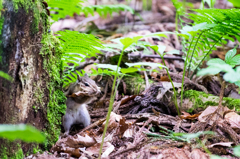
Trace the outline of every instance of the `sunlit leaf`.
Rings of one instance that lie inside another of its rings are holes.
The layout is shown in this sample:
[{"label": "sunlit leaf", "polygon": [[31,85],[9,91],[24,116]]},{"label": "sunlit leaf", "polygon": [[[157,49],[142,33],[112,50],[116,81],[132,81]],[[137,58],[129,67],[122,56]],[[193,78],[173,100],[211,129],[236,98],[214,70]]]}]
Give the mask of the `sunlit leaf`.
[{"label": "sunlit leaf", "polygon": [[226,63],[230,63],[232,58],[234,57],[232,56],[235,56],[237,51],[236,48],[230,50],[226,53],[225,58]]},{"label": "sunlit leaf", "polygon": [[234,154],[235,155],[239,157],[240,157],[240,145],[236,146],[233,150]]},{"label": "sunlit leaf", "polygon": [[138,71],[138,69],[136,68],[129,67],[131,68],[123,68],[122,67],[121,72],[125,74],[128,73],[133,73]]},{"label": "sunlit leaf", "polygon": [[135,66],[144,66],[157,67],[162,67],[167,68],[167,67],[159,63],[144,62],[143,62],[139,62],[135,63],[125,63],[126,65],[130,67]]},{"label": "sunlit leaf", "polygon": [[22,124],[16,125],[5,124],[1,124],[0,127],[0,137],[6,138],[12,141],[18,139],[19,139],[26,142],[35,142],[40,143],[44,142],[45,138],[45,136],[38,130],[32,126]]},{"label": "sunlit leaf", "polygon": [[14,80],[13,79],[13,78],[6,73],[5,73],[2,71],[0,71],[0,77],[2,77],[10,81]]},{"label": "sunlit leaf", "polygon": [[[108,69],[115,71],[117,70],[117,65],[105,64],[97,64],[95,65],[99,68],[103,68]],[[118,67],[118,71],[120,74],[121,67]]]}]

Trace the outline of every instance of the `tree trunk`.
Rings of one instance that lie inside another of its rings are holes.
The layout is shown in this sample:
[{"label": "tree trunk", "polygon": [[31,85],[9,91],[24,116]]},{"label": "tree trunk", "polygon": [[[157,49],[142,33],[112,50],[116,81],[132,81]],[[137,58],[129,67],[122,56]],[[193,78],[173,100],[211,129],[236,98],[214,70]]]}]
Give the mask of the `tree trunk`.
[{"label": "tree trunk", "polygon": [[[57,140],[61,129],[61,118],[65,110],[65,97],[61,90],[62,83],[61,80],[61,49],[58,41],[52,34],[48,32],[49,26],[49,18],[47,14],[46,9],[42,3],[42,0],[0,0],[1,17],[0,22],[1,37],[0,60],[0,70],[9,74],[13,79],[12,83],[0,77],[0,124],[16,124],[21,123],[30,124],[43,131],[47,136],[47,140],[40,148],[48,148]],[[18,155],[21,159],[22,153],[32,153],[34,148],[39,148],[36,144],[29,144],[19,141],[10,142],[6,140],[0,140],[0,157]]]}]

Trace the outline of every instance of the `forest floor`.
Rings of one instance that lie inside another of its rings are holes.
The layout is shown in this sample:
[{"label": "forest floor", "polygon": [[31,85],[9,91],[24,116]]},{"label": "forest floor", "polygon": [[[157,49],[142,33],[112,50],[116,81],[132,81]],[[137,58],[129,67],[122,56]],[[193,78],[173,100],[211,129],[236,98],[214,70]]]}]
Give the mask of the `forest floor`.
[{"label": "forest floor", "polygon": [[[240,117],[237,111],[240,111],[240,95],[238,94],[239,88],[233,84],[227,83],[226,89],[222,89],[222,85],[221,78],[213,75],[189,78],[185,76],[184,87],[184,97],[182,106],[178,115],[174,102],[173,88],[165,70],[159,70],[158,72],[144,71],[139,72],[133,77],[124,77],[120,82],[118,90],[110,117],[109,123],[106,135],[104,139],[102,158],[135,158],[144,159],[148,158],[153,159],[201,159],[217,157],[225,157],[231,159],[238,158],[233,155],[233,146],[239,145],[240,141]],[[114,43],[111,40],[122,37],[130,37],[146,35],[151,33],[160,32],[173,32],[176,30],[175,19],[175,9],[170,0],[158,0],[156,4],[148,11],[142,9],[141,4],[131,4],[139,14],[134,16],[129,13],[123,12],[107,18],[101,18],[97,15],[88,17],[81,16],[69,17],[53,24],[51,30],[55,32],[59,30],[69,29],[93,34],[106,44]],[[88,108],[92,120],[91,125],[83,129],[81,126],[73,126],[69,135],[65,137],[60,138],[58,142],[54,145],[49,153],[31,155],[27,158],[98,158],[106,116],[110,99],[113,78],[96,76],[95,80],[105,93],[100,96],[97,101],[90,104]],[[181,86],[184,63],[183,54],[180,50],[180,54],[165,55],[165,62],[170,71],[170,74],[175,88],[178,93],[181,91]],[[161,45],[166,47],[166,52],[182,49],[182,45],[176,34],[168,34],[168,37],[159,39],[151,37],[147,37],[141,40],[152,45]],[[141,49],[136,48],[137,51],[128,53],[128,57],[136,57],[131,59],[125,59],[125,62],[147,62],[162,63],[162,59],[153,51],[148,54],[143,55]],[[92,63],[101,61],[101,63],[107,63],[117,54],[113,52],[107,52],[101,60],[94,58],[89,60],[83,69],[87,72],[95,67]],[[238,43],[228,42],[224,47],[220,47],[211,54],[211,58],[219,58],[224,59],[226,52],[234,47]],[[215,8],[229,8],[231,7],[227,1],[223,0],[217,0]],[[192,0],[193,8],[199,8],[201,1],[196,0]],[[178,105],[181,106],[180,95],[177,96]],[[203,63],[202,68],[207,66]]]}]

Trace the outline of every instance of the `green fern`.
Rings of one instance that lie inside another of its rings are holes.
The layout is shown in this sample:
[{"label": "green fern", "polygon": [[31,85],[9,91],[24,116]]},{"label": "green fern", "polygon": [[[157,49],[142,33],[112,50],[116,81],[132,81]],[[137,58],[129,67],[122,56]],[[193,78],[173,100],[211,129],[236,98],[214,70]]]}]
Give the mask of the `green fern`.
[{"label": "green fern", "polygon": [[187,63],[188,61],[189,69],[187,70],[194,69],[194,73],[196,73],[197,69],[203,60],[211,54],[212,50],[216,50],[216,46],[227,43],[226,39],[234,41],[234,36],[239,42],[240,38],[240,11],[237,9],[195,9],[197,10],[192,10],[198,13],[196,14],[189,14],[191,20],[195,20],[194,21],[193,27],[187,26],[183,28],[181,36],[188,40],[187,46],[188,50],[186,59]]},{"label": "green fern", "polygon": [[69,83],[73,82],[75,75],[73,75],[74,70],[75,72],[75,67],[79,65],[79,63],[84,61],[86,59],[84,58],[96,57],[98,52],[99,53],[100,53],[99,48],[103,48],[101,41],[94,36],[90,34],[86,34],[80,33],[76,31],[70,31],[68,30],[64,31],[60,31],[56,33],[60,35],[58,36],[57,36],[61,43],[61,45],[63,49],[62,62],[63,69],[64,73],[63,75],[64,85],[66,85]]},{"label": "green fern", "polygon": [[100,5],[84,6],[80,5],[86,0],[49,0],[45,1],[47,2],[50,8],[50,11],[58,14],[51,14],[53,20],[56,21],[60,19],[60,18],[64,18],[68,15],[72,17],[74,13],[81,14],[79,13],[84,13],[87,17],[89,14],[94,15],[94,11],[96,11],[100,16],[107,17],[108,14],[112,15],[113,12],[128,11],[132,13],[133,14],[134,12],[132,8],[128,6],[122,4],[114,5]]},{"label": "green fern", "polygon": [[81,3],[85,2],[83,1],[85,0],[46,0],[46,3],[47,1],[49,8],[50,6],[50,11],[59,13],[57,14],[51,14],[53,20],[57,21],[58,20],[61,18],[65,18],[67,15],[72,16],[73,16],[74,13],[80,13],[82,9],[82,7]]},{"label": "green fern", "polygon": [[107,17],[108,14],[112,15],[113,12],[116,12],[117,13],[121,11],[128,11],[133,14],[134,12],[134,10],[130,7],[126,5],[120,4],[116,5],[94,5],[90,6],[82,7],[82,11],[87,17],[90,13],[93,17],[94,13],[95,10],[99,15],[103,17]]}]

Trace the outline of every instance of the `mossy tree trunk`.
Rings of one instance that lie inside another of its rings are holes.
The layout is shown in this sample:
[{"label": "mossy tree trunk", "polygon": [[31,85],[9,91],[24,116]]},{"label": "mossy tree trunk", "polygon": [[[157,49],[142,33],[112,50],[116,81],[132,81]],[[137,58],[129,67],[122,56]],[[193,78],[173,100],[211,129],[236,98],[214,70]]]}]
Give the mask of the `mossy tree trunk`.
[{"label": "mossy tree trunk", "polygon": [[[61,117],[65,110],[65,97],[61,91],[61,63],[60,59],[61,55],[61,51],[58,40],[48,32],[49,26],[49,18],[43,5],[42,0],[0,0],[1,18],[0,27],[1,33],[0,66],[0,70],[8,74],[13,78],[13,82],[8,81],[0,77],[0,124],[14,124],[23,123],[32,125],[41,130],[47,135],[47,140],[40,148],[48,148],[57,140],[61,129]],[[38,148],[40,147],[36,144],[29,144],[19,141],[10,142],[6,140],[0,140],[0,158],[5,156],[14,156],[17,154],[16,158],[22,158],[22,153],[32,153],[33,148]]]}]

